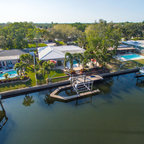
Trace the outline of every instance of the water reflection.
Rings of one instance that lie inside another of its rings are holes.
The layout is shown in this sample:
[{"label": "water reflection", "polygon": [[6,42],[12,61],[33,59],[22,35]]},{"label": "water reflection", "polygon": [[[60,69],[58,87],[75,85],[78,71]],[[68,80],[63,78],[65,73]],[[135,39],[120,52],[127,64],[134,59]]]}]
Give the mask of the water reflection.
[{"label": "water reflection", "polygon": [[101,90],[99,91],[104,94],[112,93],[111,92],[111,87],[112,87],[114,82],[113,78],[109,78],[107,79],[103,80],[105,81],[99,82],[97,85],[97,82],[94,86],[94,90],[95,89],[97,88]]},{"label": "water reflection", "polygon": [[29,96],[28,93],[24,98],[23,103],[22,104],[27,107],[30,106],[32,106],[30,105],[34,103],[33,96]]},{"label": "water reflection", "polygon": [[8,117],[6,116],[6,112],[0,99],[0,130],[1,130],[8,120]]},{"label": "water reflection", "polygon": [[139,77],[141,78],[137,78],[136,82],[136,86],[141,87],[139,88],[143,88],[144,86],[144,77]]},{"label": "water reflection", "polygon": [[75,101],[75,105],[78,106],[85,104],[92,104],[92,96],[89,96],[89,97],[82,99],[76,99]]},{"label": "water reflection", "polygon": [[50,96],[49,94],[46,94],[44,100],[45,103],[49,105],[52,104],[54,104],[55,100],[51,97]]}]

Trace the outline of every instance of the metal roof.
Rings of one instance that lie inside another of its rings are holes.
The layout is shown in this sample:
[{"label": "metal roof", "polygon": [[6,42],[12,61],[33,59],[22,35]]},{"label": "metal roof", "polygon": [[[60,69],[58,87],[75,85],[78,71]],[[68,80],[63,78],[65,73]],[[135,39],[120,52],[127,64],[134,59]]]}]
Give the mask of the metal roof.
[{"label": "metal roof", "polygon": [[69,46],[65,45],[67,46],[58,46],[46,47],[38,48],[38,52],[39,60],[46,60],[55,59],[53,60],[58,59],[64,59],[65,57],[65,53],[68,52],[72,54],[75,53],[83,53],[85,50],[77,46],[72,46],[74,45]]}]

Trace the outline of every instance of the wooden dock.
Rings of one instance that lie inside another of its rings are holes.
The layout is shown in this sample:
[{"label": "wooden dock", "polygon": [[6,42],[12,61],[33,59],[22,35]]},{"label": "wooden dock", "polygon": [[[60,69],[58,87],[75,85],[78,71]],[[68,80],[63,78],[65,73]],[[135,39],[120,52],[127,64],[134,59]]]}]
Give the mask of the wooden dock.
[{"label": "wooden dock", "polygon": [[61,100],[66,101],[71,100],[82,97],[97,93],[101,92],[100,91],[99,89],[95,90],[82,93],[71,96],[63,97],[59,95],[56,94],[61,90],[73,87],[71,85],[67,85],[67,86],[60,87],[50,94],[50,97]]}]

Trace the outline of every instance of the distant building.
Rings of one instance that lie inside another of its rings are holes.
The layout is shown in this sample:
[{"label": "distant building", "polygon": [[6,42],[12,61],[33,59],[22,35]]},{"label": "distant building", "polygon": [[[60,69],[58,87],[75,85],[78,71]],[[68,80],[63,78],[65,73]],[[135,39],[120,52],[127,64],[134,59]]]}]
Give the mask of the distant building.
[{"label": "distant building", "polygon": [[130,46],[133,46],[139,49],[141,53],[144,53],[144,40],[130,40],[128,41],[122,41],[122,43]]},{"label": "distant building", "polygon": [[0,68],[7,68],[5,69],[11,68],[18,62],[21,55],[27,53],[25,51],[17,49],[12,49],[14,50],[0,50]]},{"label": "distant building", "polygon": [[124,41],[121,43],[133,46],[140,47],[144,48],[144,40],[135,40],[137,41],[133,40],[128,40],[130,41]]},{"label": "distant building", "polygon": [[[133,53],[138,52],[138,49],[131,46],[125,45],[122,45],[118,46],[118,47],[116,51],[116,54],[126,54],[124,53],[135,52]],[[110,51],[115,49],[111,47],[108,49]]]}]

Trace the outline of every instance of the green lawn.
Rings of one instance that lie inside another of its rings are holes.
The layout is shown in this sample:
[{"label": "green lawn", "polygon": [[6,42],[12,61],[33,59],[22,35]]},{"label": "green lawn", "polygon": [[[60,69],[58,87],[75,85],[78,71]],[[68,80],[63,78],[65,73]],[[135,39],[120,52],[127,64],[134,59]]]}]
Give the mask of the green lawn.
[{"label": "green lawn", "polygon": [[[39,85],[44,84],[46,83],[46,79],[49,77],[53,78],[66,76],[66,75],[62,70],[56,69],[58,70],[51,70],[49,74],[44,74],[46,75],[42,78],[37,80],[37,81]],[[54,80],[53,82],[55,82],[63,80],[64,79],[59,78],[61,79]]]},{"label": "green lawn", "polygon": [[36,85],[35,74],[34,72],[28,72],[28,75],[30,78],[31,79],[27,82],[26,83],[18,82],[14,84],[7,84],[0,86],[0,92],[2,92],[10,90],[18,89],[28,87],[35,86]]},{"label": "green lawn", "polygon": [[138,60],[128,61],[122,62],[118,60],[114,59],[111,59],[110,65],[109,63],[107,66],[107,68],[110,69],[111,72],[114,72],[120,70],[131,69],[136,67],[140,67],[144,65],[144,59]]},{"label": "green lawn", "polygon": [[[7,84],[0,86],[0,92],[8,91],[11,90],[23,88],[27,87],[31,87],[36,85],[35,73],[30,71],[31,72],[27,72],[29,77],[30,77],[30,80],[29,81],[25,83],[21,82],[18,82],[14,84],[13,83],[11,84]],[[48,76],[51,76],[52,78],[66,76],[65,72],[64,74],[62,70],[53,70],[49,73],[51,74],[47,74],[43,77],[45,78],[39,79],[38,78],[37,83],[40,84],[45,84],[46,82],[46,78],[48,78]],[[65,80],[69,78],[61,78],[53,80],[53,82],[55,82]]]},{"label": "green lawn", "polygon": [[134,60],[137,62],[144,65],[144,59],[139,59],[141,60]]}]

